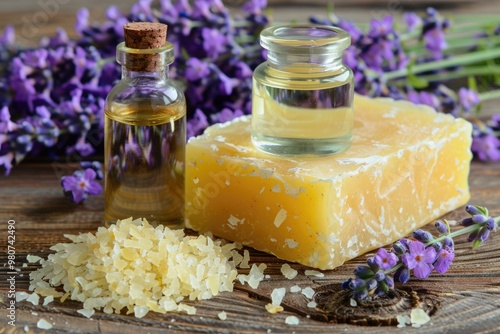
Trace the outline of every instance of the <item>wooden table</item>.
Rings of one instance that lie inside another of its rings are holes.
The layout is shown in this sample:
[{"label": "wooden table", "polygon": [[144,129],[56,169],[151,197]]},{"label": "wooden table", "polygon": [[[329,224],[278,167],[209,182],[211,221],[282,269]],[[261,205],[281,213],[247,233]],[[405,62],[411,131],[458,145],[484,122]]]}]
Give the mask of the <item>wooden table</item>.
[{"label": "wooden table", "polygon": [[[341,282],[351,276],[354,268],[365,261],[366,257],[362,256],[334,270],[325,271],[322,278],[303,275],[306,267],[295,265],[300,274],[292,281],[287,280],[280,274],[280,267],[284,262],[270,255],[250,249],[252,263],[265,263],[268,267],[265,272],[271,276],[263,281],[257,290],[236,283],[234,292],[221,294],[210,300],[190,303],[197,307],[197,314],[171,313],[164,315],[149,313],[143,320],[124,315],[107,315],[98,311],[90,320],[77,314],[82,304],[70,301],[62,303],[54,302],[46,306],[35,306],[24,301],[16,304],[16,327],[7,326],[7,270],[1,266],[0,285],[0,333],[24,333],[24,325],[29,326],[29,332],[39,332],[35,325],[41,317],[55,324],[51,332],[96,333],[140,333],[199,332],[222,333],[331,333],[335,332],[368,333],[401,332],[397,327],[378,327],[328,323],[319,319],[325,315],[308,307],[306,298],[299,294],[287,294],[283,303],[285,311],[275,315],[268,314],[264,307],[269,301],[270,292],[277,287],[297,285],[303,287],[310,286],[318,292],[329,289],[340,295],[339,288]],[[17,291],[27,291],[29,272],[36,269],[36,264],[22,268],[28,254],[47,257],[53,244],[68,241],[62,235],[93,231],[102,225],[103,196],[89,198],[83,205],[70,205],[63,196],[58,175],[49,162],[24,162],[14,168],[10,176],[0,178],[0,263],[5,264],[7,256],[6,229],[8,219],[14,220],[16,228],[16,264],[21,270],[15,281]],[[428,333],[492,333],[500,331],[500,236],[497,231],[490,240],[476,251],[472,251],[464,235],[456,240],[456,258],[447,275],[433,275],[425,281],[412,280],[405,286],[425,298],[435,309],[430,322],[419,330]],[[474,161],[471,166],[470,182],[472,197],[470,202],[490,207],[491,215],[500,216],[500,163],[491,164]],[[19,17],[33,13],[19,2],[2,0],[0,14],[2,24],[19,22]],[[48,32],[58,25],[71,27],[76,2],[69,2],[66,6],[61,5],[57,14],[41,31]],[[293,17],[302,18],[324,11],[321,7],[309,8],[306,16],[303,8],[274,9],[278,21]],[[498,4],[482,2],[473,7],[460,7],[452,11],[491,12],[492,8],[500,8]],[[365,9],[361,15],[359,8],[346,8],[345,12],[352,17],[368,17],[375,9]],[[300,319],[300,326],[285,325],[285,317],[296,314]],[[445,216],[450,219],[458,219],[466,215],[461,208]],[[489,112],[497,112],[498,101],[486,105]],[[107,2],[92,0],[89,5],[95,4],[99,11]],[[220,320],[217,315],[221,311],[227,311],[227,320]],[[132,1],[123,1],[120,6],[126,7]]]}]

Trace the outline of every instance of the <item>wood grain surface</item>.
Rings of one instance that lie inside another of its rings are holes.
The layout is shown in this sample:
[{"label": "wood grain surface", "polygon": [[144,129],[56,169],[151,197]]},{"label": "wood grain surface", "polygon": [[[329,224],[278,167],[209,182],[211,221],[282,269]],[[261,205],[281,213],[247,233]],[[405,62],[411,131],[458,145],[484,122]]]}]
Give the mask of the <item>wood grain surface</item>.
[{"label": "wood grain surface", "polygon": [[[46,306],[35,306],[26,302],[17,302],[17,332],[22,332],[24,325],[36,330],[36,323],[41,317],[54,323],[53,332],[94,333],[137,333],[141,332],[158,333],[166,329],[193,332],[242,333],[266,332],[270,329],[274,333],[327,333],[348,331],[352,333],[385,333],[399,331],[396,327],[372,327],[325,323],[314,319],[319,314],[306,306],[308,300],[302,295],[288,293],[284,301],[285,311],[276,315],[268,314],[264,307],[269,301],[272,288],[298,285],[303,288],[309,286],[316,290],[328,285],[338,289],[340,283],[352,275],[353,269],[367,258],[363,255],[336,269],[324,272],[325,276],[320,278],[303,275],[306,267],[295,264],[291,265],[299,271],[299,275],[291,281],[285,279],[280,272],[281,265],[285,262],[270,255],[250,249],[251,263],[266,263],[268,267],[265,273],[271,276],[262,282],[257,291],[236,282],[235,292],[221,294],[213,299],[190,303],[197,307],[197,315],[191,316],[181,313],[163,315],[150,313],[143,320],[124,315],[107,315],[98,311],[89,321],[75,312],[82,307],[80,303],[69,301],[63,303],[55,302]],[[6,226],[9,219],[16,220],[16,264],[22,270],[16,279],[16,291],[26,291],[29,284],[28,273],[38,267],[34,263],[22,268],[28,254],[46,257],[50,252],[49,248],[56,243],[69,241],[62,235],[94,231],[103,224],[103,196],[92,197],[82,205],[69,204],[62,195],[58,177],[50,163],[26,163],[16,167],[9,177],[2,179],[0,191],[0,224],[1,228],[0,263],[6,263]],[[456,240],[456,258],[447,275],[433,275],[425,281],[413,280],[405,286],[431,296],[440,304],[430,323],[423,328],[426,333],[459,333],[495,332],[500,330],[500,235],[493,233],[491,240],[473,252],[464,235]],[[474,162],[471,167],[470,182],[472,193],[471,203],[477,203],[490,207],[492,215],[500,216],[500,164],[487,164]],[[6,268],[2,268],[0,279],[0,292],[5,302],[8,288]],[[16,332],[6,325],[6,302],[0,304],[0,328],[4,327],[5,332]],[[284,321],[287,315],[297,315],[300,319],[300,326],[286,325]],[[465,216],[462,208],[445,216],[449,219],[458,219]],[[228,319],[223,321],[216,316],[221,311],[227,311]],[[431,223],[427,228],[433,228]]]},{"label": "wood grain surface", "polygon": [[[22,270],[16,278],[16,291],[27,291],[30,272],[38,267],[34,263],[22,268],[28,254],[47,257],[53,244],[67,241],[63,235],[94,231],[102,225],[104,204],[102,196],[91,197],[82,205],[69,204],[63,196],[59,179],[60,175],[50,162],[23,162],[20,166],[16,166],[9,177],[0,176],[0,298],[0,333],[24,333],[24,325],[30,333],[45,332],[35,327],[41,317],[55,324],[50,333],[169,333],[173,332],[194,333],[390,333],[412,332],[433,333],[500,333],[500,232],[493,233],[488,242],[473,252],[464,235],[456,240],[456,258],[447,275],[433,275],[425,281],[412,280],[405,286],[432,299],[437,305],[430,322],[420,329],[408,328],[360,326],[345,324],[335,324],[317,320],[322,315],[306,305],[308,301],[302,294],[287,294],[283,303],[286,311],[275,315],[268,314],[264,307],[269,301],[270,292],[277,287],[308,286],[318,291],[325,289],[338,290],[341,282],[351,276],[354,268],[366,260],[365,254],[334,270],[324,272],[324,278],[305,276],[306,267],[291,264],[300,273],[293,281],[286,280],[280,272],[281,265],[285,262],[267,254],[250,249],[251,263],[266,263],[269,277],[262,282],[257,290],[236,283],[234,292],[221,294],[213,299],[190,303],[197,307],[197,314],[171,313],[164,315],[149,313],[143,320],[125,315],[107,315],[99,311],[89,320],[76,313],[82,304],[68,300],[62,304],[56,301],[46,306],[35,306],[26,302],[16,303],[16,327],[7,326],[7,269],[4,265],[7,259],[7,220],[14,219],[16,228],[16,266]],[[492,215],[500,216],[500,164],[475,162],[471,164],[470,183],[472,197],[470,203],[489,207]],[[60,4],[56,13],[31,36],[20,36],[27,45],[34,45],[41,36],[52,34],[59,25],[71,32],[74,21],[74,11],[84,4],[78,0],[53,0]],[[0,0],[0,29],[13,23],[20,33],[26,18],[30,19],[40,8],[38,1]],[[275,0],[284,6],[272,7],[274,21],[305,20],[311,16],[325,13],[324,6],[311,7],[312,1],[295,2]],[[446,13],[455,14],[468,13],[489,14],[500,13],[500,1],[440,1]],[[359,1],[341,1],[340,14],[358,21],[366,21],[387,8],[389,1],[366,1],[362,3],[369,6],[359,7]],[[104,9],[113,2],[106,0],[89,0],[84,3],[91,8],[93,21],[102,19]],[[285,318],[290,315],[298,316],[301,323],[297,326],[285,325]],[[449,219],[459,219],[466,215],[461,208],[444,216]],[[498,112],[498,100],[486,104],[486,113]],[[124,10],[128,9],[133,0],[114,2]],[[403,8],[413,9],[416,2],[401,0]],[[220,320],[217,315],[221,311],[227,312],[227,320]],[[69,168],[76,168],[76,164],[69,164]],[[433,230],[432,221],[427,228]]]}]

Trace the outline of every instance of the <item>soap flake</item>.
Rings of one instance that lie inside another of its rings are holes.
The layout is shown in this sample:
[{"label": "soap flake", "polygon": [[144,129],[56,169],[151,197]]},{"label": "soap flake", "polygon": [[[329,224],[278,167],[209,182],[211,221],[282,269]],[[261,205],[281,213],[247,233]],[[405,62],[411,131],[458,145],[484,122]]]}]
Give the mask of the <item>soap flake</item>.
[{"label": "soap flake", "polygon": [[280,227],[287,217],[287,212],[286,210],[282,208],[277,214],[274,221],[274,225],[278,228]]}]

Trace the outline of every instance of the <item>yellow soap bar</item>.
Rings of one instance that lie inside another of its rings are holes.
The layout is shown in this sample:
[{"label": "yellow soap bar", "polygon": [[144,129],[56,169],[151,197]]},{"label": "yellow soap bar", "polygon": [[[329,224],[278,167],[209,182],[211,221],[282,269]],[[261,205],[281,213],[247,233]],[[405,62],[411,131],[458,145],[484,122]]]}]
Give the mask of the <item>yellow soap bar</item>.
[{"label": "yellow soap bar", "polygon": [[468,179],[471,156],[471,124],[464,120],[438,113],[427,107],[389,99],[371,99],[355,95],[353,145],[345,153],[329,156],[297,156],[291,157],[275,156],[258,151],[250,142],[251,116],[243,116],[231,122],[210,126],[204,134],[188,141],[186,155],[186,227],[202,232],[211,232],[216,235],[273,254],[282,259],[321,269],[332,269],[361,254],[390,243],[467,202],[469,198]]}]

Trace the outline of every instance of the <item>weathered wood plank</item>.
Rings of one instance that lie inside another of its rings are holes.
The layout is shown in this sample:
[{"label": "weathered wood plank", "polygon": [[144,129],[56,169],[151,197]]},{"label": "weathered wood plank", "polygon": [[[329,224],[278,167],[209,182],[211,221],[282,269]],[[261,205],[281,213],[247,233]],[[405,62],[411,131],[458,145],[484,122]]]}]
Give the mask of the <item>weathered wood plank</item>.
[{"label": "weathered wood plank", "polygon": [[[198,312],[193,317],[179,312],[165,315],[151,314],[140,320],[128,315],[108,315],[98,312],[91,321],[83,318],[75,311],[82,307],[79,303],[70,301],[63,303],[55,302],[47,306],[34,306],[25,302],[18,303],[17,323],[19,329],[26,325],[33,328],[40,317],[54,322],[56,333],[71,330],[76,333],[94,332],[119,333],[136,333],[140,331],[155,333],[165,330],[195,332],[248,333],[267,332],[268,328],[274,333],[295,331],[325,333],[336,331],[383,333],[398,331],[395,327],[383,328],[362,327],[343,324],[330,324],[311,319],[318,315],[314,309],[307,308],[307,299],[303,295],[287,293],[283,302],[286,310],[280,314],[272,315],[266,312],[264,307],[269,301],[271,291],[277,287],[289,287],[295,285],[316,289],[332,283],[336,290],[341,282],[351,276],[352,270],[367,258],[363,255],[338,268],[326,272],[323,278],[305,276],[303,271],[309,268],[294,264],[292,266],[299,270],[299,275],[292,281],[287,280],[280,274],[280,267],[285,262],[270,255],[250,249],[252,263],[266,263],[268,267],[265,272],[269,277],[255,290],[237,283],[234,292],[222,294],[210,300],[190,303],[197,307]],[[1,179],[0,200],[1,240],[6,240],[6,219],[16,220],[16,261],[20,268],[28,253],[46,257],[52,244],[68,241],[62,235],[93,231],[102,224],[103,197],[94,197],[81,206],[67,203],[61,194],[59,182],[48,163],[38,164],[30,163],[17,166],[9,177]],[[435,296],[439,302],[438,311],[432,316],[432,325],[425,326],[426,332],[433,333],[460,331],[464,332],[493,331],[500,327],[500,250],[498,243],[499,236],[494,233],[491,240],[476,251],[471,251],[465,237],[458,238],[456,245],[456,260],[446,275],[435,275],[424,281],[413,280],[407,285]],[[470,181],[472,192],[471,203],[490,205],[492,215],[500,215],[500,164],[486,164],[474,162],[471,169]],[[20,292],[28,287],[28,274],[38,266],[31,264],[22,269],[16,280],[16,287]],[[301,322],[299,326],[293,327],[283,323],[287,315],[299,315]],[[4,297],[8,289],[5,271],[3,267],[0,279],[0,292]],[[6,242],[0,242],[0,262],[6,263]],[[464,216],[460,209],[445,216],[449,219],[457,219]],[[223,321],[216,316],[222,309],[228,313],[228,319]],[[6,319],[6,304],[1,304],[0,319]],[[313,316],[309,320],[307,314]]]}]

